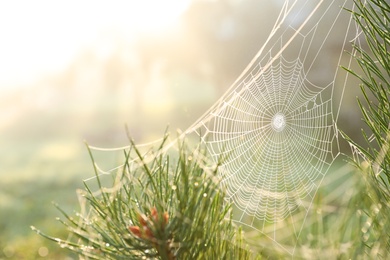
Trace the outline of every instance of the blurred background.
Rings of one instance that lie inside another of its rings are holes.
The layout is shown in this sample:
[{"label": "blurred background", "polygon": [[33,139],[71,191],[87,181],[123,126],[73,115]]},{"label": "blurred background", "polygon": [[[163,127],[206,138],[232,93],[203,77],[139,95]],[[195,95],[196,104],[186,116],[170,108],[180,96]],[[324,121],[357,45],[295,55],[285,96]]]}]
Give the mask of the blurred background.
[{"label": "blurred background", "polygon": [[[174,133],[177,128],[186,129],[212,105],[230,86],[243,70],[265,41],[284,1],[250,0],[191,0],[95,1],[68,1],[60,2],[44,0],[30,1],[0,1],[0,259],[33,259],[38,258],[63,259],[76,257],[61,250],[55,244],[41,238],[30,230],[30,224],[52,235],[65,235],[62,226],[54,219],[61,214],[52,206],[51,201],[56,201],[66,210],[77,209],[77,198],[75,190],[83,187],[82,180],[93,176],[93,168],[83,141],[91,145],[102,147],[114,147],[127,145],[125,124],[138,144],[161,138],[167,126]],[[341,113],[340,127],[352,136],[360,134],[360,115],[355,99],[360,89],[356,86],[348,86]],[[329,49],[329,54],[338,57],[339,51]],[[116,160],[103,155],[102,160]],[[344,40],[342,36],[334,41]]]}]

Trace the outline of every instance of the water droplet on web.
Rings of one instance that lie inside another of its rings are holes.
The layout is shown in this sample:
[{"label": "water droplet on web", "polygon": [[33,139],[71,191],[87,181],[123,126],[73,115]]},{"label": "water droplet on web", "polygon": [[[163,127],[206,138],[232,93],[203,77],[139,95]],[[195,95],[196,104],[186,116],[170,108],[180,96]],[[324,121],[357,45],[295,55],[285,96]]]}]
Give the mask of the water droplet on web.
[{"label": "water droplet on web", "polygon": [[176,185],[172,185],[172,190],[176,190],[177,188],[177,186]]},{"label": "water droplet on web", "polygon": [[110,244],[108,243],[105,244],[106,247],[110,247]]},{"label": "water droplet on web", "polygon": [[207,193],[205,193],[204,192],[203,197],[207,197]]},{"label": "water droplet on web", "polygon": [[82,245],[81,250],[84,251],[90,251],[94,250],[94,247],[92,246],[88,246]]}]

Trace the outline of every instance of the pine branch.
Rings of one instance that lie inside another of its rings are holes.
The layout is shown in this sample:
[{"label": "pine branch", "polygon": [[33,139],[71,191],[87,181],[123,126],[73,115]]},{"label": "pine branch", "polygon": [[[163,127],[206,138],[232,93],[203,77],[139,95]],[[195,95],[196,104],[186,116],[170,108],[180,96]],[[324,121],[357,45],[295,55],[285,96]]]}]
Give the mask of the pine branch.
[{"label": "pine branch", "polygon": [[361,80],[361,89],[363,96],[362,100],[358,99],[358,103],[364,122],[368,127],[369,131],[361,131],[365,140],[365,145],[359,144],[344,134],[344,136],[353,148],[356,156],[353,161],[363,175],[366,185],[364,196],[369,203],[362,203],[367,206],[364,212],[367,218],[362,227],[366,237],[364,241],[368,249],[371,258],[376,251],[375,257],[386,258],[390,255],[390,224],[389,220],[390,210],[390,86],[390,5],[387,1],[375,0],[364,1],[360,0],[354,0],[357,11],[350,11],[365,37],[365,41],[369,49],[367,50],[358,45],[353,45],[355,53],[354,57],[362,71],[363,76],[351,70],[347,71]]},{"label": "pine branch", "polygon": [[41,235],[60,244],[61,246],[76,252],[81,256],[93,259],[147,259],[152,258],[172,260],[177,259],[232,259],[249,259],[250,255],[249,251],[243,248],[243,239],[240,232],[231,222],[231,206],[224,199],[225,194],[223,188],[218,180],[218,166],[209,162],[205,153],[206,149],[189,150],[183,141],[179,141],[177,154],[170,156],[163,152],[166,137],[161,145],[155,150],[142,154],[133,141],[129,141],[132,147],[124,152],[125,161],[122,168],[117,173],[113,174],[111,187],[105,186],[97,171],[91,150],[89,150],[94,167],[98,191],[93,191],[91,187],[85,183],[85,189],[84,193],[85,205],[81,205],[85,210],[86,214],[76,214],[75,218],[60,209],[66,220],[59,220],[69,230],[69,238],[65,239],[54,238],[35,229]]}]

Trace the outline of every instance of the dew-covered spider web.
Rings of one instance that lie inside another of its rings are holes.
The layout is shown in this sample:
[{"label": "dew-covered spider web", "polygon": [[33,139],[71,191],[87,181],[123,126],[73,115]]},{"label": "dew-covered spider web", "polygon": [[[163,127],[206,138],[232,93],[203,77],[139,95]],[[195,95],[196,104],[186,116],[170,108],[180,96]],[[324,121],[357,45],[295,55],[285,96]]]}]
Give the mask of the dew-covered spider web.
[{"label": "dew-covered spider web", "polygon": [[[344,9],[347,1],[285,1],[279,16],[269,38],[252,62],[224,96],[202,117],[186,133],[195,132],[207,146],[211,155],[217,160],[223,158],[220,173],[227,188],[228,196],[237,208],[236,220],[261,232],[277,243],[282,243],[283,238],[279,237],[279,228],[285,228],[285,221],[291,223],[291,235],[287,239],[294,240],[298,238],[316,192],[329,168],[339,153],[338,144],[338,133],[336,123],[338,115],[340,98],[335,98],[336,88],[342,89],[344,82],[336,82],[345,46],[337,46],[336,41],[343,37],[342,43],[349,42],[350,18]],[[339,59],[331,60],[325,57],[335,50]],[[284,249],[293,253],[294,247]]]},{"label": "dew-covered spider web", "polygon": [[235,207],[233,216],[236,222],[255,230],[287,252],[293,255],[306,219],[310,212],[313,199],[325,175],[339,153],[337,122],[346,77],[339,65],[349,66],[350,56],[345,51],[356,36],[356,28],[352,24],[350,14],[343,8],[353,8],[349,0],[324,0],[320,1],[304,0],[287,0],[280,4],[281,11],[268,38],[252,61],[231,87],[206,113],[184,132],[185,135],[206,145],[208,151],[215,162],[223,161],[219,169],[222,183],[226,187],[228,199],[234,203]]}]

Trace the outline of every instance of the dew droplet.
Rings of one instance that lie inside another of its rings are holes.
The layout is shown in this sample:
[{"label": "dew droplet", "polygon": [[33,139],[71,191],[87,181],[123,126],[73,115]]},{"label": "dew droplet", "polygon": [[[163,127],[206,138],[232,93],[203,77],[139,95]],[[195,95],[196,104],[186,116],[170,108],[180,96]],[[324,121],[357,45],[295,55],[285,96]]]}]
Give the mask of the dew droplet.
[{"label": "dew droplet", "polygon": [[195,182],[194,185],[196,187],[198,187],[199,183],[197,182]]},{"label": "dew droplet", "polygon": [[172,190],[176,190],[177,188],[177,186],[176,185],[172,185]]},{"label": "dew droplet", "polygon": [[207,197],[207,193],[205,193],[204,192],[203,197]]},{"label": "dew droplet", "polygon": [[39,256],[44,257],[46,257],[49,253],[49,251],[47,247],[43,246],[39,248],[38,251]]},{"label": "dew droplet", "polygon": [[105,244],[106,247],[110,247],[110,244],[108,243]]}]

